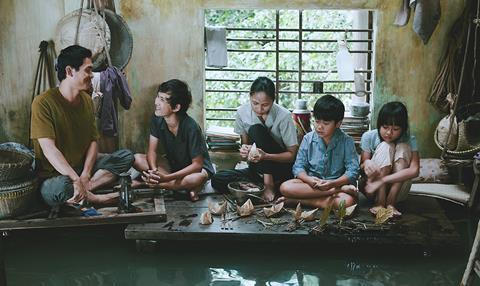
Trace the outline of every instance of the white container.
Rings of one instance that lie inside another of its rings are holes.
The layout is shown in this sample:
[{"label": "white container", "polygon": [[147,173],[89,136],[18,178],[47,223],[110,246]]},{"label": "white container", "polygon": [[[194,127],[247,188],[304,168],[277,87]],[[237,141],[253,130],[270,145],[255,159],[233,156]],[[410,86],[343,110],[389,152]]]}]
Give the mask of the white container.
[{"label": "white container", "polygon": [[353,58],[348,49],[345,41],[339,40],[338,43],[339,49],[336,56],[337,68],[340,80],[351,81],[355,80],[354,79],[354,69]]}]

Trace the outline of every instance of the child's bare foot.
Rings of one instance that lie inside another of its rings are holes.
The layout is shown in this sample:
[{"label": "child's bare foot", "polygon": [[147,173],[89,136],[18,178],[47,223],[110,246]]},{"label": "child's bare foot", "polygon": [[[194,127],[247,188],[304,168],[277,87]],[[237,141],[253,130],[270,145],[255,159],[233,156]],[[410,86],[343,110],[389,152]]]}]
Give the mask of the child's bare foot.
[{"label": "child's bare foot", "polygon": [[274,200],[275,196],[274,190],[269,189],[265,189],[263,195],[263,199],[267,202],[272,202]]},{"label": "child's bare foot", "polygon": [[194,202],[198,201],[199,199],[199,198],[198,194],[194,191],[190,191],[189,193],[191,201]]},{"label": "child's bare foot", "polygon": [[366,192],[369,196],[370,195],[374,193],[382,186],[383,182],[380,180],[374,180],[376,181],[371,181],[367,182],[366,186],[364,188],[365,194]]},{"label": "child's bare foot", "polygon": [[381,206],[375,206],[371,208],[370,207],[369,211],[372,215],[376,215],[378,211],[383,207]]},{"label": "child's bare foot", "polygon": [[286,198],[283,196],[282,196],[278,198],[277,199],[275,202],[275,204],[278,204],[286,201]]},{"label": "child's bare foot", "polygon": [[387,206],[390,207],[393,209],[393,216],[399,218],[402,216],[402,213],[392,205]]},{"label": "child's bare foot", "polygon": [[288,206],[295,206],[299,203],[301,203],[301,201],[297,199],[293,199],[287,198],[283,196],[281,196],[273,203],[278,204],[283,202],[283,203]]}]

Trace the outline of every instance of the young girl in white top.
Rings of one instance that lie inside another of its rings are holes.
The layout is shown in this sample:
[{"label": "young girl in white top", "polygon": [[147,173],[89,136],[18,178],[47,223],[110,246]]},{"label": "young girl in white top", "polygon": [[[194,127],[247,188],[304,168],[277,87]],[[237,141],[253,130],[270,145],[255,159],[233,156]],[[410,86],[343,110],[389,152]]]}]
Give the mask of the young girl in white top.
[{"label": "young girl in white top", "polygon": [[382,107],[379,113],[377,121],[377,129],[369,131],[363,134],[361,140],[361,168],[364,172],[363,181],[360,185],[360,189],[367,197],[375,201],[374,205],[370,210],[371,214],[376,214],[381,207],[392,207],[394,211],[394,216],[401,217],[401,213],[395,206],[397,202],[406,199],[411,186],[411,179],[417,177],[419,172],[419,160],[420,160],[415,137],[409,134],[408,114],[405,105],[400,102],[389,102]]}]

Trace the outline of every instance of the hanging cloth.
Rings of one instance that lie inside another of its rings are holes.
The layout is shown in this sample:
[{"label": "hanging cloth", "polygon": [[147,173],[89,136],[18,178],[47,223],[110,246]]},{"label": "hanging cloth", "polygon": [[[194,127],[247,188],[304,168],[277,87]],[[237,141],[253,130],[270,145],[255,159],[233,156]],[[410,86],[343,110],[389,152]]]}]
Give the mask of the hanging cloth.
[{"label": "hanging cloth", "polygon": [[400,8],[396,15],[394,25],[400,26],[404,26],[408,23],[410,16],[410,9],[414,9],[413,29],[417,35],[421,38],[424,44],[427,44],[437,25],[439,21],[441,15],[441,11],[440,0],[403,0]]},{"label": "hanging cloth", "polygon": [[441,13],[440,0],[416,0],[411,2],[411,6],[414,5],[415,7],[415,11],[413,23],[413,29],[418,35],[422,40],[424,44],[427,44],[437,25],[440,19]]},{"label": "hanging cloth", "polygon": [[206,42],[207,62],[207,66],[219,68],[227,67],[228,63],[227,52],[227,48],[226,31],[225,27],[205,27]]},{"label": "hanging cloth", "polygon": [[117,111],[115,107],[115,102],[118,100],[121,106],[127,110],[130,108],[132,100],[127,81],[122,71],[115,67],[108,67],[106,70],[100,73],[100,90],[103,95],[101,102],[101,105],[99,119],[99,127],[102,134],[109,136],[118,136],[118,118]]}]

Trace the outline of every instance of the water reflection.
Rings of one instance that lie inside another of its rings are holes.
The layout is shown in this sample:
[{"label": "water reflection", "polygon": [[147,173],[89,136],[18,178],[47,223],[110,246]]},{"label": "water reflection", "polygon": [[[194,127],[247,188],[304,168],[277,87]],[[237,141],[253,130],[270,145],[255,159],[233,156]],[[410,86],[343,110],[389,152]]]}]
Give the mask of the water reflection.
[{"label": "water reflection", "polygon": [[[278,247],[276,252],[270,244],[264,247],[271,250],[259,249],[252,249],[242,246],[209,246],[204,248],[197,242],[171,244],[167,242],[161,249],[152,253],[138,253],[132,242],[120,240],[118,236],[90,235],[40,235],[32,240],[33,234],[22,237],[10,237],[7,242],[6,265],[8,285],[79,285],[212,285],[216,286],[231,285],[334,285],[342,286],[353,285],[458,285],[467,260],[467,253],[449,257],[425,257],[379,252],[374,250],[359,254],[355,251],[320,251],[308,249],[300,250],[294,249],[287,251],[285,247]],[[193,245],[185,250],[185,244]]]}]

